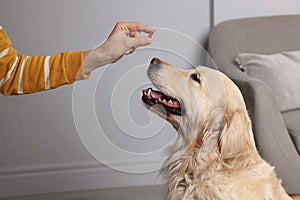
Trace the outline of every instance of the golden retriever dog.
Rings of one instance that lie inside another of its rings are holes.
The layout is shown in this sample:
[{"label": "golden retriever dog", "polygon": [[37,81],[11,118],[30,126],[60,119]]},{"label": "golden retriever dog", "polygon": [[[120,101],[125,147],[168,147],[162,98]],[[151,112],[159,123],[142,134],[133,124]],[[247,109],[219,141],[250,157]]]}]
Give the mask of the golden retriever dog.
[{"label": "golden retriever dog", "polygon": [[157,58],[153,58],[147,72],[152,82],[160,90],[157,91],[151,88],[143,90],[143,101],[148,108],[170,122],[178,133],[178,138],[171,150],[171,154],[162,167],[161,171],[168,179],[168,198],[174,200],[189,200],[193,199],[200,200],[286,200],[291,199],[286,193],[281,185],[281,181],[276,176],[274,169],[260,157],[256,148],[250,121],[242,95],[237,86],[221,72],[204,67],[199,67],[192,70],[181,70]]}]

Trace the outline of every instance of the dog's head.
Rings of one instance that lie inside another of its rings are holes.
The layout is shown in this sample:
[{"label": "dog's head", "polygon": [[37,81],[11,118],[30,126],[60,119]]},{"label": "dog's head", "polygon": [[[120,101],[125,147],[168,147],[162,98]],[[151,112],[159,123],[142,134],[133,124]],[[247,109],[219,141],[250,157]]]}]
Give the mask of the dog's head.
[{"label": "dog's head", "polygon": [[202,156],[206,156],[211,150],[217,147],[222,155],[229,157],[236,156],[236,154],[250,146],[254,146],[254,141],[252,137],[251,123],[241,94],[236,85],[227,77],[222,72],[204,67],[199,67],[192,70],[181,70],[155,57],[151,62],[148,71],[148,76],[159,91],[150,88],[143,91],[143,100],[147,107],[170,122],[177,130],[179,134],[177,148],[184,148],[194,152],[201,150]]}]

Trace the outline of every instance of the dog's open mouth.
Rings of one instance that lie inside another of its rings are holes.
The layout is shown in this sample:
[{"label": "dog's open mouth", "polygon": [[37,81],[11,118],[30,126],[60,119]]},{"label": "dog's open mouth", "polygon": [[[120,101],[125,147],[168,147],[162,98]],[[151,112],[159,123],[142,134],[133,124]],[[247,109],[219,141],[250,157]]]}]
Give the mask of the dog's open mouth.
[{"label": "dog's open mouth", "polygon": [[143,90],[143,94],[142,99],[147,105],[152,106],[158,104],[162,105],[165,108],[166,112],[172,114],[181,116],[181,109],[180,104],[178,100],[163,93],[159,91],[153,90],[152,88],[148,88],[148,89]]}]

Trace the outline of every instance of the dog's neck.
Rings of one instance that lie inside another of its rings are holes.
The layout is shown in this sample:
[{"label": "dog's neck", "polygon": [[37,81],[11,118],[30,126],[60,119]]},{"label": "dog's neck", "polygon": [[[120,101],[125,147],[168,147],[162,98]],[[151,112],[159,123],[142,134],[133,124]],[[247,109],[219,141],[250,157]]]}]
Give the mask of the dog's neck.
[{"label": "dog's neck", "polygon": [[218,153],[213,151],[205,157],[200,159],[196,152],[193,152],[193,149],[189,148],[182,148],[171,155],[167,161],[165,162],[160,172],[166,176],[168,180],[169,192],[169,199],[185,199],[184,196],[188,194],[191,189],[192,191],[197,184],[198,186],[203,174],[211,167],[217,168],[218,166],[211,162],[212,161],[218,159]]},{"label": "dog's neck", "polygon": [[[192,193],[196,186],[200,184],[202,180],[208,177],[208,174],[216,174],[216,172],[225,171],[232,171],[232,173],[240,168],[244,168],[246,166],[250,166],[260,161],[261,161],[259,155],[253,157],[253,154],[257,154],[256,149],[249,149],[249,151],[244,152],[231,159],[222,157],[220,152],[220,148],[218,142],[209,144],[210,148],[205,148],[200,139],[197,142],[197,137],[191,144],[187,145],[183,145],[185,140],[183,137],[179,136],[177,143],[173,147],[172,152],[174,152],[166,161],[161,169],[161,173],[167,176],[168,180],[169,190],[169,195],[170,199],[185,199],[184,196]],[[213,137],[213,134],[205,134]],[[248,163],[243,162],[239,162],[242,160]]]}]

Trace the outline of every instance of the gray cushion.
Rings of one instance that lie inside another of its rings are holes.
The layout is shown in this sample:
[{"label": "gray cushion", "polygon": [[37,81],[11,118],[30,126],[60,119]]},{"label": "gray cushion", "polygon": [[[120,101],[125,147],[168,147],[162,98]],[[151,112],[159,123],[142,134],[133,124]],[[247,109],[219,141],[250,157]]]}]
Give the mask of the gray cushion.
[{"label": "gray cushion", "polygon": [[283,112],[282,115],[286,125],[289,133],[296,147],[299,154],[300,154],[300,109],[296,109],[298,110],[287,111],[289,112]]},{"label": "gray cushion", "polygon": [[263,81],[270,87],[279,106],[281,111],[286,111],[295,109],[300,108],[300,51],[292,51],[288,52],[285,52],[268,55],[257,54],[251,53],[240,53],[236,60],[240,68],[246,73],[251,76]]}]

